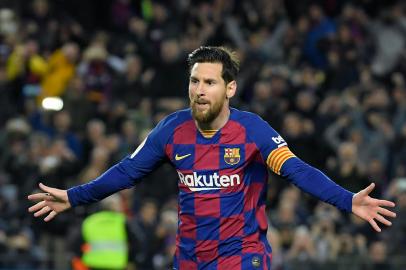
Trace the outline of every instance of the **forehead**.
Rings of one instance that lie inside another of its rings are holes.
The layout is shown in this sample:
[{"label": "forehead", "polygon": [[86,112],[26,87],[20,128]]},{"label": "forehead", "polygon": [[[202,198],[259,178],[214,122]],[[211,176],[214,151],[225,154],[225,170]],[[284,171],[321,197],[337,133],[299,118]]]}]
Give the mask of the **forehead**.
[{"label": "forehead", "polygon": [[199,78],[221,78],[222,76],[222,64],[220,63],[195,63],[192,68],[191,71],[191,76]]}]

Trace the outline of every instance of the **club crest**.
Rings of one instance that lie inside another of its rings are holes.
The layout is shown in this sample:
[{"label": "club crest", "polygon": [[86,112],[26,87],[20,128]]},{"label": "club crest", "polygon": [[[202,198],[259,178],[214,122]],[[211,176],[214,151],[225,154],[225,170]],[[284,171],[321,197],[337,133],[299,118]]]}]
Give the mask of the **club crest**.
[{"label": "club crest", "polygon": [[237,164],[240,160],[240,148],[225,148],[224,155],[224,160],[227,164],[232,165],[233,165]]}]

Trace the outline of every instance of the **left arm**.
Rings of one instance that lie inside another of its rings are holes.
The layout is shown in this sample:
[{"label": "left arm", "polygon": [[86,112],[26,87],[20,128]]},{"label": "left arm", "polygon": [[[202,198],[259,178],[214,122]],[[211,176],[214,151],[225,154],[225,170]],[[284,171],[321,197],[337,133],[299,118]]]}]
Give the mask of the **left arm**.
[{"label": "left arm", "polygon": [[372,227],[379,233],[381,230],[376,221],[378,221],[388,226],[392,224],[386,217],[396,217],[395,213],[383,207],[395,207],[394,203],[390,201],[376,199],[369,196],[369,195],[376,185],[372,184],[366,188],[354,194],[338,185],[320,171],[302,161],[296,157],[292,157],[285,161],[281,168],[280,174],[304,191],[314,196],[323,201],[331,204],[344,211],[352,213],[369,222]]},{"label": "left arm", "polygon": [[[352,199],[354,194],[335,183],[319,170],[307,164],[298,158],[294,156],[285,161],[281,166],[280,175],[288,180],[302,190],[310,194],[323,201],[333,205],[345,212],[352,212]],[[290,152],[288,148],[286,151]]]},{"label": "left arm", "polygon": [[345,189],[334,182],[319,170],[307,164],[298,158],[290,151],[286,142],[271,126],[259,117],[253,114],[248,113],[247,118],[242,121],[248,127],[256,127],[249,129],[249,135],[251,140],[255,142],[269,168],[277,174],[287,179],[304,191],[325,202],[329,203],[346,212],[353,213],[359,217],[369,222],[374,229],[380,233],[381,228],[377,225],[376,220],[388,226],[392,223],[384,217],[396,217],[395,213],[384,208],[387,207],[394,207],[394,203],[389,201],[376,199],[369,196],[374,187],[374,184],[355,194]]}]

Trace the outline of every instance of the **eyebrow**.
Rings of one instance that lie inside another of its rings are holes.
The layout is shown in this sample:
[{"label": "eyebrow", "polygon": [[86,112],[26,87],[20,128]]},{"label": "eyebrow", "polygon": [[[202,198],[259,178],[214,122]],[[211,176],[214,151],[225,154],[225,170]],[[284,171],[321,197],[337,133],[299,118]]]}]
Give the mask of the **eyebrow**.
[{"label": "eyebrow", "polygon": [[[218,82],[217,81],[216,79],[209,78],[208,79],[204,79],[202,80],[206,83]],[[200,81],[197,77],[193,76],[190,76],[190,80],[193,80]]]}]

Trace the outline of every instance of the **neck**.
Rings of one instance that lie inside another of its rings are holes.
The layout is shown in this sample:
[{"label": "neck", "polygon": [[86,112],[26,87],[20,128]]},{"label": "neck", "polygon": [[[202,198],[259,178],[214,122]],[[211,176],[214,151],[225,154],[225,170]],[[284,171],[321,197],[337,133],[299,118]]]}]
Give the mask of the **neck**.
[{"label": "neck", "polygon": [[229,106],[223,106],[223,107],[219,114],[212,122],[208,123],[202,123],[195,120],[195,122],[199,130],[218,130],[222,128],[227,122],[229,118],[230,114],[230,110]]}]

